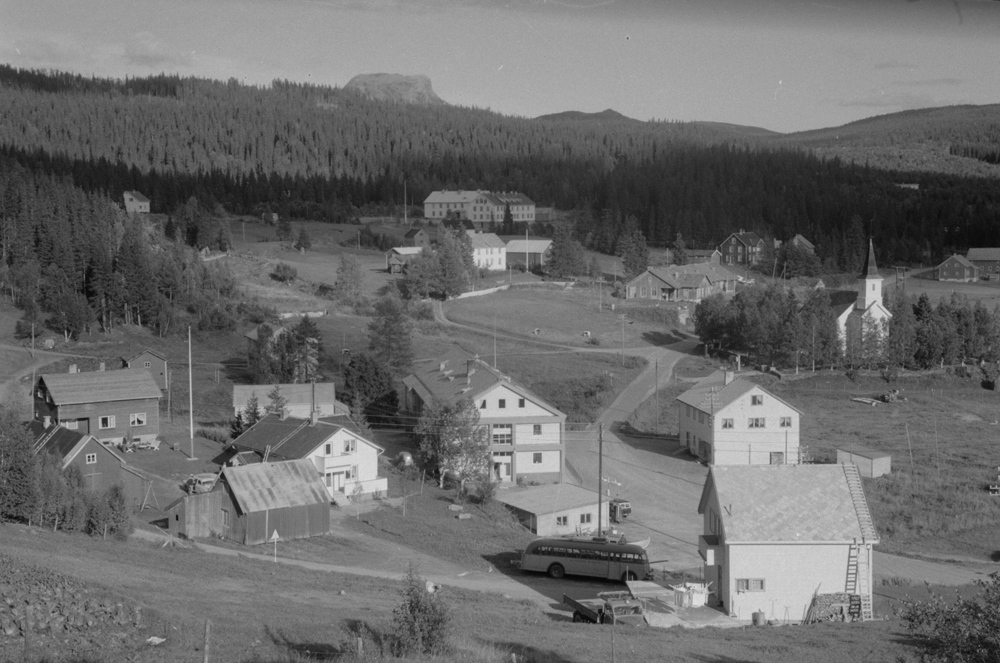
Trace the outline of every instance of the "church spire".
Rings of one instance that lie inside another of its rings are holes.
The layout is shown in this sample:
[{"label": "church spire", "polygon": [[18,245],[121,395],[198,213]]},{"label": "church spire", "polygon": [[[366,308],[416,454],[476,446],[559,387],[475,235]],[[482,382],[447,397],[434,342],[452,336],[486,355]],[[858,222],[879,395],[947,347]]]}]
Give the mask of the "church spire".
[{"label": "church spire", "polygon": [[878,271],[873,245],[873,242],[870,238],[869,243],[869,249],[867,253],[861,275],[860,274],[860,279],[881,278]]}]

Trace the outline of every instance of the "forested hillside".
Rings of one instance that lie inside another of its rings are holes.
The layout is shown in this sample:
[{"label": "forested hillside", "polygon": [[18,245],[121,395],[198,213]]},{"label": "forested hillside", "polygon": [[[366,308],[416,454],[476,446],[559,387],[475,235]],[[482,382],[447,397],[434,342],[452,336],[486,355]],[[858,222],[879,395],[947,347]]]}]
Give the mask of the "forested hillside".
[{"label": "forested hillside", "polygon": [[[691,248],[710,247],[741,228],[784,240],[799,232],[812,240],[829,267],[850,269],[858,238],[873,233],[880,259],[889,263],[935,262],[950,251],[1000,243],[1000,195],[996,180],[883,170],[822,158],[791,144],[808,140],[804,135],[774,136],[759,130],[706,123],[639,122],[608,111],[588,118],[571,113],[532,120],[454,106],[431,107],[372,101],[353,91],[280,82],[266,88],[166,76],[118,81],[0,68],[0,150],[33,172],[70,176],[82,190],[118,198],[123,190],[138,189],[151,198],[154,212],[172,213],[194,196],[210,211],[218,204],[235,213],[279,212],[284,216],[343,221],[365,206],[401,204],[405,180],[411,204],[438,188],[521,190],[540,204],[578,210],[578,237],[597,250],[610,252],[630,216],[651,245],[671,245],[679,232]],[[882,130],[886,141],[910,140],[922,130],[946,132],[945,109],[928,119],[923,115],[871,120],[863,130],[848,124],[857,142]],[[958,141],[954,149],[989,160],[995,156],[989,113],[958,109],[968,119],[940,137]],[[898,183],[919,183],[919,191],[897,187]]]}]

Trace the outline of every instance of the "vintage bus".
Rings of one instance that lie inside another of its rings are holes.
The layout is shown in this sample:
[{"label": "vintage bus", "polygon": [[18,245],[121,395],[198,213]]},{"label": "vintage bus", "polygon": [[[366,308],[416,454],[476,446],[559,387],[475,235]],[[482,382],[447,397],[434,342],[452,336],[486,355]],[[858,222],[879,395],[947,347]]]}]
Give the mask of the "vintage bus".
[{"label": "vintage bus", "polygon": [[623,581],[651,578],[652,575],[646,550],[639,545],[610,541],[604,538],[540,538],[529,543],[522,554],[520,565],[521,570],[543,572],[556,579],[569,575],[590,576]]}]

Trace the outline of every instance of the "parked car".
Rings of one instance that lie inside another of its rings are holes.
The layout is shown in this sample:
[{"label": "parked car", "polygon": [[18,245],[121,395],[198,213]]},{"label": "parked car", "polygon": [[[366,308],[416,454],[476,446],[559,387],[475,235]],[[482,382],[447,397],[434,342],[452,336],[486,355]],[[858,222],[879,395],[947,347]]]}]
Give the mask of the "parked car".
[{"label": "parked car", "polygon": [[208,492],[214,487],[219,475],[212,473],[203,473],[189,476],[185,483],[185,488],[188,493],[201,493]]}]

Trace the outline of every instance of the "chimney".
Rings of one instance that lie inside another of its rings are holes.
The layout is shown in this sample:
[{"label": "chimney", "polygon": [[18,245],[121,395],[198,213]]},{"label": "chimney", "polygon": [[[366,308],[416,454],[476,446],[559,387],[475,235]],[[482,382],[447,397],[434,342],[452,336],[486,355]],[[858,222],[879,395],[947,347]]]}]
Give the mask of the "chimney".
[{"label": "chimney", "polygon": [[470,359],[467,362],[467,383],[471,381],[471,377],[476,371],[476,360]]},{"label": "chimney", "polygon": [[319,415],[318,410],[314,409],[311,413],[310,422],[310,427],[315,427],[318,423]]},{"label": "chimney", "polygon": [[78,372],[77,365],[72,363],[69,367],[68,371],[70,374],[74,374]]},{"label": "chimney", "polygon": [[447,365],[447,361],[444,361],[439,364],[439,371],[443,373],[445,370]]},{"label": "chimney", "polygon": [[280,410],[279,415],[279,419],[280,421],[284,421],[288,416],[288,410],[285,406]]},{"label": "chimney", "polygon": [[724,386],[727,386],[733,382],[735,378],[735,373],[732,371],[724,371]]},{"label": "chimney", "polygon": [[47,429],[51,426],[52,422],[52,421],[50,416],[44,416],[42,422],[43,420],[43,426],[46,430]]},{"label": "chimney", "polygon": [[99,371],[105,371],[105,366],[106,368],[105,362],[100,362],[99,367]]}]

